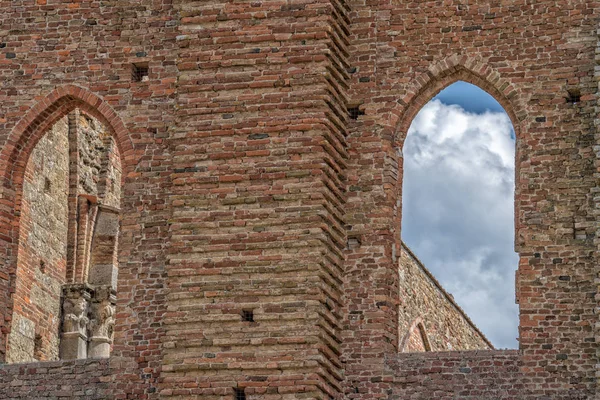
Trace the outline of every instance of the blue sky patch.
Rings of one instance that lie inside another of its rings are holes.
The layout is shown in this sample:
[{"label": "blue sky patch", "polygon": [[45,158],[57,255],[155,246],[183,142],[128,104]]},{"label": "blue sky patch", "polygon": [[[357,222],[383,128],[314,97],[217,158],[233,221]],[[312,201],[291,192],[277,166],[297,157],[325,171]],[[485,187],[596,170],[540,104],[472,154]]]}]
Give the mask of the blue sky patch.
[{"label": "blue sky patch", "polygon": [[461,106],[465,111],[476,113],[483,113],[487,111],[498,112],[505,112],[502,106],[497,102],[493,96],[476,86],[463,81],[459,81],[444,89],[436,96],[433,98],[438,100],[447,105],[455,104]]}]

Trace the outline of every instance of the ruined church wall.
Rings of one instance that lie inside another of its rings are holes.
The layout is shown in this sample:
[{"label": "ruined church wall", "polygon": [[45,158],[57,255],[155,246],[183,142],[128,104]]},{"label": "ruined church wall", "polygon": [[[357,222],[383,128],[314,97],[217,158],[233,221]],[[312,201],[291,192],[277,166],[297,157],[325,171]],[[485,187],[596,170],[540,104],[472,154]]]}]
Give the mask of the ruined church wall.
[{"label": "ruined church wall", "polygon": [[[399,317],[399,325],[400,351],[408,351],[416,346],[410,344],[411,339],[420,334],[418,327],[413,324],[421,320],[432,351],[470,350],[483,349],[488,349],[492,347],[487,339],[478,329],[459,306],[455,302],[451,295],[444,290],[433,276],[407,247],[403,244],[399,265],[400,308]],[[408,340],[408,350],[401,348]]]},{"label": "ruined church wall", "polygon": [[68,139],[68,128],[66,118],[63,118],[38,142],[28,162],[24,181],[20,225],[21,232],[19,246],[16,285],[16,290],[14,295],[15,307],[12,330],[8,340],[8,362],[25,362],[37,360],[57,360],[59,355],[59,330],[61,319],[61,301],[62,285],[66,282],[67,204],[69,168]]}]

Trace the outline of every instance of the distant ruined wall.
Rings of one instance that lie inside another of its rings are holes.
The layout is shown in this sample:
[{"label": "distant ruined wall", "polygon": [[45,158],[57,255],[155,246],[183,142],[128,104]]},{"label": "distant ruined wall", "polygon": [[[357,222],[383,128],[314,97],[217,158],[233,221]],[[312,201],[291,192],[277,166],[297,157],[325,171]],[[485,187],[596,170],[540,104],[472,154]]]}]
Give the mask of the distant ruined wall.
[{"label": "distant ruined wall", "polygon": [[420,334],[418,323],[422,323],[432,351],[438,351],[488,349],[493,348],[487,339],[459,307],[452,298],[439,284],[431,274],[405,245],[403,245],[400,260],[399,270],[400,278],[399,282],[401,302],[399,316],[399,325],[400,351],[406,352],[415,348],[416,337]]},{"label": "distant ruined wall", "polygon": [[13,296],[15,303],[14,321],[9,340],[8,362],[24,362],[36,360],[58,360],[59,329],[62,286],[66,280],[67,203],[69,167],[68,138],[67,118],[63,118],[39,141],[30,157],[27,167],[23,190],[17,274],[16,291]]},{"label": "distant ruined wall", "polygon": [[102,204],[115,208],[119,208],[120,204],[121,169],[119,152],[114,139],[103,125],[98,121],[85,113],[77,112],[77,128],[78,172],[79,176],[78,183],[78,193],[91,195],[98,197]]},{"label": "distant ruined wall", "polygon": [[78,118],[77,122],[78,134],[77,140],[78,148],[78,159],[79,163],[78,168],[79,177],[78,182],[78,192],[84,194],[98,196],[98,188],[100,172],[102,168],[103,144],[104,128],[90,117],[82,113],[78,113]]},{"label": "distant ruined wall", "polygon": [[114,138],[104,131],[103,144],[104,154],[100,172],[100,180],[98,189],[102,196],[102,204],[117,209],[121,207],[121,191],[122,169],[120,155]]}]

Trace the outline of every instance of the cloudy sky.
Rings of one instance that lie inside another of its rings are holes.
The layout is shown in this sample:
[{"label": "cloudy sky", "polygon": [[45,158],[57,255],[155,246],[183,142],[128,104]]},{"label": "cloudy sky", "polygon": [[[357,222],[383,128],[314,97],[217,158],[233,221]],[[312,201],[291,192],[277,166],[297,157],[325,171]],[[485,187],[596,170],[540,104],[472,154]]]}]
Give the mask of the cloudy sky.
[{"label": "cloudy sky", "polygon": [[404,163],[402,236],[404,241],[422,261],[497,348],[517,348],[518,310],[515,304],[514,277],[519,258],[514,251],[514,214],[513,210],[515,142],[511,122],[502,108],[489,94],[470,84],[459,82],[446,89],[423,108],[413,121],[403,149]]}]

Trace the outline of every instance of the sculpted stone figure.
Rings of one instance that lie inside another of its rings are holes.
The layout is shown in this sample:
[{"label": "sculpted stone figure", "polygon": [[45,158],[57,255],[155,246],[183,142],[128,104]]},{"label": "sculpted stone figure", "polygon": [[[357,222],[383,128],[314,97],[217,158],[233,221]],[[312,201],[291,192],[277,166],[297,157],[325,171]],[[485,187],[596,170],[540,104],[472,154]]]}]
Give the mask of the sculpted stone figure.
[{"label": "sculpted stone figure", "polygon": [[80,283],[75,285],[68,285],[63,288],[63,308],[62,335],[60,346],[60,355],[62,359],[81,359],[87,357],[87,343],[88,335],[87,333],[89,321],[88,315],[89,309],[89,301],[91,297],[90,288],[86,285]]},{"label": "sculpted stone figure", "polygon": [[63,326],[63,332],[66,333],[76,332],[86,336],[86,327],[89,321],[87,315],[88,303],[86,299],[82,297],[78,298],[65,298],[63,305],[63,313],[64,317]]}]

